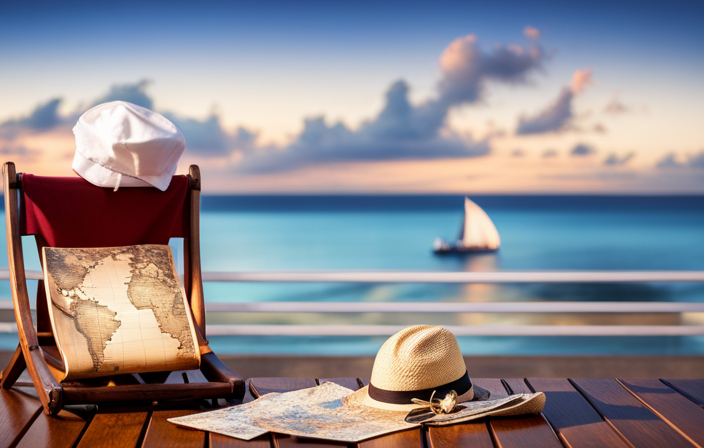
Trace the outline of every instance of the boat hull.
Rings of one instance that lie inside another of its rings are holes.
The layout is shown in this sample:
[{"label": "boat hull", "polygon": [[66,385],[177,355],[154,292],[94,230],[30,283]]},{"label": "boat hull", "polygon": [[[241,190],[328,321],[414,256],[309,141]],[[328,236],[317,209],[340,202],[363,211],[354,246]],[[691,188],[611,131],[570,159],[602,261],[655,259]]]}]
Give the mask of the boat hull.
[{"label": "boat hull", "polygon": [[498,251],[498,248],[478,247],[472,247],[450,246],[451,247],[435,248],[433,250],[434,254],[439,255],[465,255],[483,253],[489,253]]}]

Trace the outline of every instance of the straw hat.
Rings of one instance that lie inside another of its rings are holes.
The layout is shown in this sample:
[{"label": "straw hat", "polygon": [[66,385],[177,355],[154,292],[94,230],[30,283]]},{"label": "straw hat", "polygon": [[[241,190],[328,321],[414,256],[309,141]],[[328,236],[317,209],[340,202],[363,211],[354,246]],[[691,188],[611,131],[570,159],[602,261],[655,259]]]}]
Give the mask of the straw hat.
[{"label": "straw hat", "polygon": [[97,105],[81,115],[73,130],[76,140],[76,151],[72,167],[77,174],[96,186],[113,188],[124,187],[155,187],[162,191],[167,189],[176,170],[179,159],[185,148],[185,140],[180,130],[170,121],[158,113],[134,104],[122,101],[115,101]]},{"label": "straw hat", "polygon": [[350,398],[364,405],[382,409],[407,412],[420,406],[412,403],[411,399],[415,398],[428,401],[435,390],[435,398],[443,398],[453,389],[458,395],[457,402],[471,401],[474,397],[474,388],[469,377],[462,354],[456,339],[450,331],[440,326],[418,325],[405,328],[388,339],[381,347],[375,359],[370,384],[351,395]]}]

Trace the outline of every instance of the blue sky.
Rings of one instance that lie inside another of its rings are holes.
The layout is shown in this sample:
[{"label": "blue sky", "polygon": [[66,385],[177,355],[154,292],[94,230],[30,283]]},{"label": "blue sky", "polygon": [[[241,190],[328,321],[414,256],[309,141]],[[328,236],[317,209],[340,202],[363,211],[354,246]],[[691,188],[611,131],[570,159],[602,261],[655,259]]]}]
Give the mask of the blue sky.
[{"label": "blue sky", "polygon": [[[183,163],[201,163],[214,191],[426,191],[461,191],[704,192],[698,156],[704,161],[704,131],[699,124],[704,113],[702,3],[690,2],[263,2],[74,3],[6,2],[0,9],[0,124],[0,150],[41,174],[70,174],[71,135],[69,121],[117,85],[141,85],[155,110],[190,123],[194,142],[199,142],[198,129],[221,132],[223,142],[218,152],[190,146]],[[439,61],[452,43],[472,34],[477,40],[465,44],[499,61],[495,45],[542,49],[541,58],[509,81],[488,74],[476,100],[452,103],[440,128],[423,144],[409,140],[395,141],[385,155],[368,156],[378,143],[364,125],[375,122],[387,103],[384,95],[398,79],[406,82],[411,107],[419,110],[439,95],[439,85],[449,72]],[[51,129],[21,129],[18,123],[52,98],[62,98],[57,110],[62,122]],[[569,88],[574,72],[589,70],[591,81],[565,104],[572,112],[559,118],[550,109]],[[326,148],[309,148],[301,137],[312,130],[304,120],[323,116]],[[518,122],[542,116],[550,118],[545,132],[517,136]],[[452,140],[465,139],[466,156],[447,159],[434,145],[447,143],[449,133]],[[338,120],[350,135],[332,138],[331,130]],[[586,157],[570,156],[579,144],[594,148]],[[526,26],[540,31],[537,42],[525,36]],[[246,170],[247,165],[276,166],[276,170]],[[557,154],[547,166],[545,154],[551,150]],[[607,164],[606,160],[624,160],[623,164]]]}]

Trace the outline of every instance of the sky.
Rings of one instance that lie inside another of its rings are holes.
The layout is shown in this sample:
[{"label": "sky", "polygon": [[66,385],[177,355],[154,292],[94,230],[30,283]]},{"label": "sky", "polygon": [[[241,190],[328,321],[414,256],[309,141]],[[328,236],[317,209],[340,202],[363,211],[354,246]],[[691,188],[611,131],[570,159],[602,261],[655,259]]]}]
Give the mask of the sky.
[{"label": "sky", "polygon": [[205,193],[507,193],[704,194],[704,29],[700,22],[704,6],[696,2],[520,2],[366,1],[124,2],[5,2],[0,8],[0,154],[17,164],[19,171],[68,177],[75,148],[72,128],[79,116],[95,104],[116,100],[129,101],[162,113],[182,130],[188,143],[178,171],[195,162],[201,167]]}]

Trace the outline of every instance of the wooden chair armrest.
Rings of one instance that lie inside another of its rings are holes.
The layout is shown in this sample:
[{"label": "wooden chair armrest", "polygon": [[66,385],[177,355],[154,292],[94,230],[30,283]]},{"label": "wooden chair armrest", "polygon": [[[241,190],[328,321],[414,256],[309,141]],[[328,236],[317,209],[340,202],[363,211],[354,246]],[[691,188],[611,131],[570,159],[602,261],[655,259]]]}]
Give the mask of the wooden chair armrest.
[{"label": "wooden chair armrest", "polygon": [[215,382],[226,382],[231,384],[232,388],[232,394],[237,398],[241,398],[244,396],[245,388],[245,384],[244,379],[233,372],[213,353],[213,352],[201,355],[201,371],[208,381]]}]

